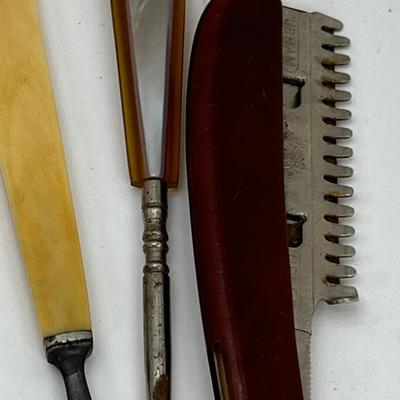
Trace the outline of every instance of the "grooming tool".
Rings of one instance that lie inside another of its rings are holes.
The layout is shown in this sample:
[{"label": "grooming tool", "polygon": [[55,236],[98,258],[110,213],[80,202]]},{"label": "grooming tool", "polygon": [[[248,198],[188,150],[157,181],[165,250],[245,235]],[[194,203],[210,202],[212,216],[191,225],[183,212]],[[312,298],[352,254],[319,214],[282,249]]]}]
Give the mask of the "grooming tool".
[{"label": "grooming tool", "polygon": [[280,1],[250,0],[213,0],[208,6],[198,26],[191,58],[188,95],[187,144],[188,178],[194,248],[199,290],[206,340],[216,397],[224,400],[303,399],[296,348],[284,197],[283,124],[282,95],[282,9]]},{"label": "grooming tool", "polygon": [[178,184],[182,97],[182,81],[185,1],[181,0],[151,0],[142,4],[135,13],[134,2],[129,0],[112,0],[112,6],[119,70],[129,166],[132,185],[143,188],[143,203],[142,207],[145,229],[143,237],[146,260],[144,271],[144,327],[147,387],[148,399],[153,400],[170,399],[169,286],[169,271],[166,260],[168,238],[166,229],[167,209],[167,188],[176,188]]},{"label": "grooming tool", "polygon": [[339,224],[339,218],[352,216],[353,209],[338,202],[341,197],[351,197],[352,189],[341,185],[338,179],[352,176],[351,168],[339,164],[338,159],[352,156],[351,150],[336,142],[351,137],[351,131],[335,124],[350,117],[350,112],[335,108],[336,102],[350,100],[349,93],[337,90],[335,85],[349,82],[349,75],[335,71],[335,66],[348,64],[349,58],[334,51],[338,47],[347,45],[349,40],[333,34],[342,24],[328,17],[284,8],[283,13],[279,1],[246,1],[212,0],[203,16],[197,31],[191,59],[188,99],[187,132],[188,175],[195,257],[205,334],[216,395],[223,400],[310,399],[310,345],[312,316],[320,299],[332,304],[357,301],[356,289],[340,285],[340,279],[354,277],[355,269],[340,265],[341,258],[353,256],[354,248],[339,243],[339,239],[353,235],[353,228]]},{"label": "grooming tool", "polygon": [[57,116],[41,34],[35,0],[15,0],[3,2],[0,17],[0,50],[3,61],[0,66],[0,164],[23,258],[29,279],[43,336],[48,361],[60,369],[65,382],[69,400],[89,400],[90,396],[84,373],[84,362],[92,349],[92,339],[90,315],[82,259]]},{"label": "grooming tool", "polygon": [[352,137],[352,131],[336,123],[351,119],[351,112],[336,107],[336,103],[350,101],[350,92],[338,90],[337,85],[348,83],[350,79],[349,75],[334,70],[337,65],[347,65],[350,61],[349,57],[334,50],[349,45],[349,40],[333,33],[342,29],[342,23],[325,15],[283,8],[283,56],[285,165],[286,209],[288,221],[290,262],[292,273],[294,311],[297,345],[305,400],[310,398],[310,348],[312,316],[317,305],[322,300],[330,304],[346,303],[359,300],[356,289],[339,283],[341,279],[354,277],[356,272],[353,268],[341,264],[341,259],[351,257],[355,254],[354,248],[340,243],[340,239],[350,237],[355,233],[353,227],[340,224],[340,218],[350,217],[355,213],[351,207],[340,203],[340,199],[352,197],[353,189],[343,185],[337,180],[350,177],[354,174],[351,168],[342,164],[341,159],[352,157],[352,150],[341,143]]}]

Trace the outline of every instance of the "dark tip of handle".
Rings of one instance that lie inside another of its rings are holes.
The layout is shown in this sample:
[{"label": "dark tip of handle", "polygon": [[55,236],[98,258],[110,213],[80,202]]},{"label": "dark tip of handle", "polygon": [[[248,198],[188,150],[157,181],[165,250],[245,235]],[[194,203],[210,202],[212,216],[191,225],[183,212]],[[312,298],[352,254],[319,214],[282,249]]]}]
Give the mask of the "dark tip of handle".
[{"label": "dark tip of handle", "polygon": [[83,340],[55,345],[47,349],[46,353],[48,362],[57,367],[60,371],[64,380],[68,398],[70,400],[91,400],[91,398],[85,376],[84,365],[86,358],[91,354],[93,346],[93,341],[89,339]]}]

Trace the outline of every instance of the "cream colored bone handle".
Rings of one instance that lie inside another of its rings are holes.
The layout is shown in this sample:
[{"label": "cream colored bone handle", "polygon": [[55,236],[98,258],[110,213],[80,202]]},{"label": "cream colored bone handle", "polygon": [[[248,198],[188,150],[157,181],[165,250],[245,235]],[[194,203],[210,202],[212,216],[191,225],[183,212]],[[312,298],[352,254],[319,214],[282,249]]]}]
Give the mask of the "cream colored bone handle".
[{"label": "cream colored bone handle", "polygon": [[35,0],[1,0],[0,25],[0,121],[0,164],[24,261],[31,286],[44,338],[71,331],[91,331],[89,308],[79,241],[69,186],[57,116],[41,34]]}]

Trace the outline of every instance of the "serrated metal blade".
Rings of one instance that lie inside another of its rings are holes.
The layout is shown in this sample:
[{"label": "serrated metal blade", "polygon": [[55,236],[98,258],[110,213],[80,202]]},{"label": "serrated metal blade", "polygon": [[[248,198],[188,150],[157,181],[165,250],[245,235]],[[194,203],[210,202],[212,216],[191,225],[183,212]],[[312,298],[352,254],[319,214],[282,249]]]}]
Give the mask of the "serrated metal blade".
[{"label": "serrated metal blade", "polygon": [[289,247],[292,277],[295,325],[299,362],[301,370],[304,400],[310,399],[310,349],[312,317],[319,302],[323,300],[330,304],[346,303],[358,300],[356,288],[341,285],[340,280],[356,276],[354,268],[339,264],[342,257],[352,257],[355,253],[354,248],[340,243],[340,239],[354,235],[354,229],[350,226],[340,224],[339,218],[352,216],[355,212],[350,206],[339,204],[339,199],[352,196],[353,188],[338,184],[338,178],[350,178],[354,171],[346,165],[338,164],[337,160],[349,158],[353,155],[352,148],[335,143],[339,139],[349,139],[352,135],[351,130],[335,125],[340,121],[351,119],[351,112],[336,107],[336,102],[345,102],[351,99],[350,93],[336,89],[336,85],[349,83],[350,75],[335,71],[335,66],[349,64],[350,58],[346,55],[336,53],[335,48],[348,46],[350,42],[347,38],[335,35],[334,31],[342,29],[342,22],[317,13],[310,14],[284,7],[283,26],[285,166],[286,205],[289,229]]}]

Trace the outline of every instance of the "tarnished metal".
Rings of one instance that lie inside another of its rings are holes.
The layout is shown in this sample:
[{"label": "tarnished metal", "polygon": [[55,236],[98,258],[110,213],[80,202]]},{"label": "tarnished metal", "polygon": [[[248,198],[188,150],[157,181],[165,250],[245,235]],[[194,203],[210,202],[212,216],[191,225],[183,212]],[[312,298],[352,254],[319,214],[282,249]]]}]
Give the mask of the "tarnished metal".
[{"label": "tarnished metal", "polygon": [[354,228],[340,223],[340,218],[351,217],[354,212],[350,206],[340,204],[340,199],[353,196],[352,188],[342,185],[338,179],[352,177],[352,169],[342,164],[339,159],[351,157],[352,150],[338,142],[350,138],[353,133],[348,129],[337,125],[337,121],[346,121],[352,116],[349,111],[336,108],[336,103],[351,99],[349,92],[337,90],[336,85],[350,82],[350,75],[335,71],[335,66],[348,64],[350,60],[348,56],[336,53],[336,48],[348,46],[349,39],[333,34],[342,28],[342,22],[317,13],[310,14],[285,7],[283,21],[284,107],[285,160],[285,180],[289,235],[290,258],[293,290],[295,323],[299,361],[302,374],[302,383],[305,400],[310,399],[310,346],[312,318],[317,305],[322,299],[329,304],[353,302],[358,299],[356,288],[340,284],[341,279],[355,277],[355,269],[341,264],[341,258],[352,257],[355,253],[354,248],[340,243],[340,239],[353,236]]},{"label": "tarnished metal", "polygon": [[169,334],[168,269],[166,262],[167,244],[166,222],[167,214],[167,188],[177,188],[179,179],[180,139],[182,120],[182,88],[185,12],[185,0],[154,0],[138,2],[130,0],[111,0],[112,7],[126,139],[128,160],[131,182],[134,186],[143,187],[143,211],[145,227],[144,238],[144,250],[146,257],[146,264],[144,268],[144,315],[145,347],[148,399],[153,400],[169,399]]},{"label": "tarnished metal", "polygon": [[146,258],[143,281],[144,287],[144,319],[145,349],[148,398],[152,400],[166,400],[170,398],[169,379],[169,270],[166,261],[168,236],[166,231],[167,209],[167,184],[163,181],[156,179],[145,181],[143,191],[143,207],[142,205],[144,223],[143,248]]},{"label": "tarnished metal", "polygon": [[45,338],[44,345],[48,362],[58,368],[63,378],[67,394],[68,400],[91,400],[91,397],[85,376],[84,365],[86,358],[91,354],[93,346],[92,331],[77,331],[75,332],[69,332]]},{"label": "tarnished metal", "polygon": [[75,342],[86,340],[93,341],[93,335],[91,331],[78,331],[76,332],[70,332],[61,334],[54,336],[49,337],[44,339],[44,343],[45,351],[54,346],[61,345],[70,343]]}]

